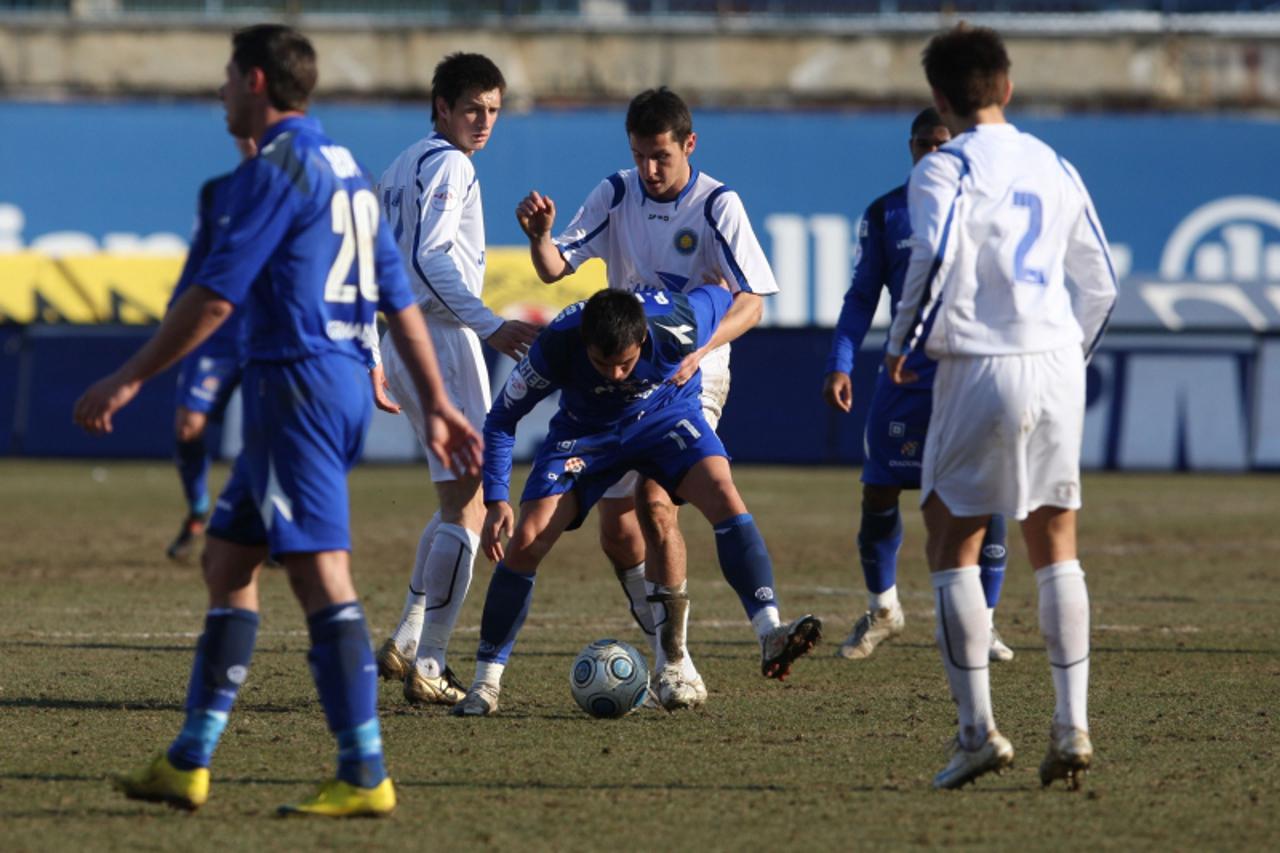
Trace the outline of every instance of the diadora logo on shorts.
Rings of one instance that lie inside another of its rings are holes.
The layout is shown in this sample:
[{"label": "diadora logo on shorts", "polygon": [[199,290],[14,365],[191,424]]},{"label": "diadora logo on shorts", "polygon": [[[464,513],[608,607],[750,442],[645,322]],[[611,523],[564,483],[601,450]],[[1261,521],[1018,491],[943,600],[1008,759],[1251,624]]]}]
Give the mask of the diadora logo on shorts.
[{"label": "diadora logo on shorts", "polygon": [[548,480],[553,482],[558,480],[559,476],[556,472],[546,472],[546,477]]},{"label": "diadora logo on shorts", "polygon": [[892,437],[901,437],[905,435],[905,424],[901,422],[890,422],[888,428],[888,434]]},{"label": "diadora logo on shorts", "polygon": [[562,440],[557,443],[557,449],[563,452],[567,452],[571,451],[576,443],[576,440]]},{"label": "diadora logo on shorts", "polygon": [[990,559],[997,560],[1006,558],[1006,547],[999,544],[990,544],[982,547],[982,555]]},{"label": "diadora logo on shorts", "polygon": [[691,254],[696,250],[698,243],[697,234],[690,229],[686,228],[678,231],[674,238],[674,246],[679,253],[685,255]]},{"label": "diadora logo on shorts", "polygon": [[564,462],[564,471],[569,474],[577,474],[582,472],[587,467],[585,461],[580,457],[571,457]]},{"label": "diadora logo on shorts", "polygon": [[771,587],[764,586],[757,589],[754,593],[754,598],[761,602],[766,602],[774,599],[774,593]]}]

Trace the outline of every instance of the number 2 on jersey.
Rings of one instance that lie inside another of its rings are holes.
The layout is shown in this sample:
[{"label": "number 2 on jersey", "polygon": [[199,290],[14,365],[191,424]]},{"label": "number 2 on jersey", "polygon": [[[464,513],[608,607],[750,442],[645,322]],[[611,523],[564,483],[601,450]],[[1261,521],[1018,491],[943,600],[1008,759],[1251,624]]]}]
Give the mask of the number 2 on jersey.
[{"label": "number 2 on jersey", "polygon": [[1042,205],[1040,197],[1035,193],[1027,191],[1015,191],[1013,195],[1013,204],[1018,207],[1028,208],[1028,227],[1015,249],[1014,264],[1014,281],[1041,285],[1045,284],[1044,271],[1026,266],[1026,257],[1041,234],[1042,214]]},{"label": "number 2 on jersey", "polygon": [[[374,238],[379,224],[380,213],[377,199],[371,191],[360,189],[350,196],[344,188],[334,192],[331,201],[332,231],[342,238],[337,255],[326,279],[324,298],[329,302],[348,304],[356,302],[357,288],[362,299],[377,304],[378,288],[375,275]],[[353,262],[357,265],[357,284],[347,284]]]}]

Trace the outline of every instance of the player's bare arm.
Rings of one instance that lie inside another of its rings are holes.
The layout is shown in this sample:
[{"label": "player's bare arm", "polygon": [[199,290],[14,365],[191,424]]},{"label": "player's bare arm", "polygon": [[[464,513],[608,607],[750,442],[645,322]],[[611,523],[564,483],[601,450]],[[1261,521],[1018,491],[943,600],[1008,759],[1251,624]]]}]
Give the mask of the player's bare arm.
[{"label": "player's bare arm", "polygon": [[530,241],[531,258],[536,272],[543,282],[550,285],[574,271],[561,255],[550,236],[555,219],[555,202],[549,197],[532,190],[517,206],[516,215],[518,223]]},{"label": "player's bare arm", "polygon": [[466,419],[449,401],[443,387],[433,347],[420,310],[416,305],[412,305],[387,316],[388,327],[402,360],[409,369],[423,406],[424,419],[431,431],[430,448],[454,473],[477,476],[482,463],[482,439]]},{"label": "player's bare arm", "polygon": [[734,295],[732,304],[714,333],[704,346],[687,355],[670,381],[677,385],[683,385],[691,379],[698,369],[701,361],[706,355],[721,345],[732,342],[758,324],[763,314],[763,297],[757,294],[741,291]]},{"label": "player's bare arm", "polygon": [[144,382],[178,361],[210,336],[233,313],[234,305],[209,289],[197,285],[188,289],[168,311],[156,333],[119,369],[95,383],[79,398],[74,409],[74,421],[88,432],[96,434],[112,432],[112,416],[130,402],[136,395]]},{"label": "player's bare arm", "polygon": [[486,514],[481,533],[481,546],[486,556],[493,562],[501,561],[505,555],[503,541],[504,537],[510,537],[514,528],[514,513],[510,504],[504,500],[486,502]]},{"label": "player's bare arm", "polygon": [[831,371],[824,379],[822,394],[823,398],[829,406],[845,413],[851,412],[852,404],[852,384],[850,374],[840,371]]}]

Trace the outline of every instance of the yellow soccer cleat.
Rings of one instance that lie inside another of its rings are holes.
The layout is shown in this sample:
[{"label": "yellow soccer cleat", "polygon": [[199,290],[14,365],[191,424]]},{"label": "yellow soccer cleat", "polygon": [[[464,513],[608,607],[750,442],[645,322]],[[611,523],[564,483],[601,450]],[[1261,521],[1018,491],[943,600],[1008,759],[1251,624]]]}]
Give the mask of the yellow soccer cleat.
[{"label": "yellow soccer cleat", "polygon": [[165,753],[161,751],[149,763],[133,773],[117,775],[112,780],[113,787],[130,799],[167,803],[173,807],[194,811],[208,800],[210,775],[208,768],[198,768],[191,770],[180,770],[171,764]]},{"label": "yellow soccer cleat", "polygon": [[393,783],[389,777],[373,788],[361,788],[338,779],[327,780],[313,796],[299,803],[279,807],[278,813],[283,816],[296,814],[335,817],[378,817],[390,815],[397,803]]},{"label": "yellow soccer cleat", "polygon": [[375,657],[379,676],[385,680],[404,681],[409,673],[415,668],[412,655],[406,656],[396,645],[394,639],[387,639],[379,649]]}]

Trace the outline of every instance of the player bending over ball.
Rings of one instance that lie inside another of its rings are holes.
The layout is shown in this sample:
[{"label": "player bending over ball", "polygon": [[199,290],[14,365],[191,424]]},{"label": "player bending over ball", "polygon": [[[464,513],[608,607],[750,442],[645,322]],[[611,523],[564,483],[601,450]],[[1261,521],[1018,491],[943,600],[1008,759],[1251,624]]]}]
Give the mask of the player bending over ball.
[{"label": "player bending over ball", "polygon": [[[587,301],[569,306],[540,336],[509,379],[486,419],[484,485],[487,512],[481,541],[486,555],[497,562],[486,596],[474,682],[463,701],[452,709],[454,715],[481,716],[497,711],[501,676],[531,603],[537,569],[561,534],[582,524],[590,510],[621,476],[632,469],[655,481],[676,498],[693,504],[714,527],[720,565],[753,616],[769,608],[778,624],[772,564],[761,535],[733,483],[726,451],[702,413],[699,373],[681,386],[669,381],[688,355],[710,339],[733,302],[729,290],[708,284],[685,293],[603,290]],[[521,501],[518,521],[508,501],[516,423],[540,400],[559,389],[559,410],[534,460]],[[767,677],[785,678],[793,661],[813,648],[816,620],[810,615],[766,633],[762,643],[762,671]],[[662,632],[668,667],[680,668],[685,600],[673,596],[667,603],[675,629]]]},{"label": "player bending over ball", "polygon": [[995,729],[988,674],[991,629],[978,568],[979,552],[993,513],[1019,519],[1038,588],[1040,625],[1047,644],[1056,699],[1048,752],[1039,769],[1043,785],[1062,778],[1075,787],[1093,758],[1086,715],[1089,648],[1089,603],[1076,545],[1076,512],[1081,506],[1079,466],[1085,404],[1085,369],[1116,299],[1116,282],[1107,244],[1089,196],[1076,170],[1044,143],[1006,123],[1003,111],[1011,96],[1010,60],[996,32],[962,25],[931,40],[922,59],[936,105],[955,138],[915,166],[907,191],[914,243],[903,293],[886,348],[886,372],[900,386],[918,378],[906,361],[919,345],[938,363],[921,486],[929,563],[936,597],[938,646],[960,716],[953,758],[934,780],[935,788],[954,788],[1013,762],[1013,745]]}]

